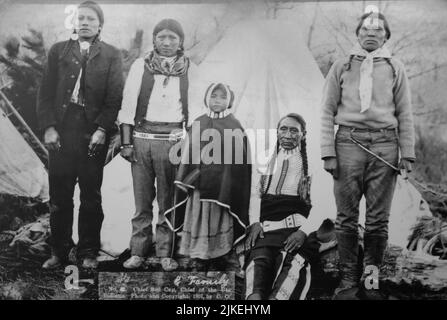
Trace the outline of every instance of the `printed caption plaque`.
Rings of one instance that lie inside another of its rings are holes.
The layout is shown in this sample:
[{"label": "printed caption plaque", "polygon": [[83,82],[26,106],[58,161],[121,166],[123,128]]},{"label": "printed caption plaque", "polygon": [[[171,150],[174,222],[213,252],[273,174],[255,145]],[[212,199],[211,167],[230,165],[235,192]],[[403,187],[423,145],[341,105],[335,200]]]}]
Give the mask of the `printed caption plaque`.
[{"label": "printed caption plaque", "polygon": [[235,272],[126,272],[117,273],[107,272],[99,272],[99,299],[104,300],[235,300]]}]

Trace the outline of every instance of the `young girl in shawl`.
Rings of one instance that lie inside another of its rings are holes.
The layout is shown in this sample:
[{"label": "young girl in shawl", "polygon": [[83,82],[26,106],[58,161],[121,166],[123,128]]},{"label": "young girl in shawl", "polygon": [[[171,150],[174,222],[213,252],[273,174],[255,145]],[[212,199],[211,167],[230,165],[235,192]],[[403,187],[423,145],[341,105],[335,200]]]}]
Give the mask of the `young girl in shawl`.
[{"label": "young girl in shawl", "polygon": [[[251,180],[251,170],[248,140],[240,123],[230,111],[234,98],[234,94],[227,85],[218,83],[210,85],[205,94],[205,105],[208,109],[206,113],[196,119],[189,132],[182,150],[182,159],[175,183],[177,188],[175,206],[166,212],[167,219],[175,231],[182,231],[179,254],[192,258],[195,269],[201,271],[211,270],[228,271],[239,267],[233,248],[244,236],[248,220],[248,214]],[[201,139],[197,139],[199,131]]]}]

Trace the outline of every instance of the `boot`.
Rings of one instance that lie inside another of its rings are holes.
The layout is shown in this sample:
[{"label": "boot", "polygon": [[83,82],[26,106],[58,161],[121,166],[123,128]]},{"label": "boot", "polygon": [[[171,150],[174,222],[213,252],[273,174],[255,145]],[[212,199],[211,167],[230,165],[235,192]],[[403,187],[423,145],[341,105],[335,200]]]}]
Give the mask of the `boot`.
[{"label": "boot", "polygon": [[358,299],[356,295],[358,291],[359,272],[358,263],[359,246],[358,235],[354,233],[336,231],[338,251],[340,262],[340,266],[341,280],[339,286],[335,290],[333,300],[354,300]]},{"label": "boot", "polygon": [[[363,299],[368,300],[384,300],[386,296],[381,293],[379,286],[379,281],[380,267],[382,266],[384,254],[387,246],[387,237],[382,235],[365,234],[364,241],[364,271],[361,280],[361,284],[359,292],[359,296]],[[372,271],[376,274],[377,278],[372,277],[373,281],[371,281],[371,276],[373,276]],[[376,268],[371,269],[371,265]],[[368,285],[368,288],[365,286]]]}]

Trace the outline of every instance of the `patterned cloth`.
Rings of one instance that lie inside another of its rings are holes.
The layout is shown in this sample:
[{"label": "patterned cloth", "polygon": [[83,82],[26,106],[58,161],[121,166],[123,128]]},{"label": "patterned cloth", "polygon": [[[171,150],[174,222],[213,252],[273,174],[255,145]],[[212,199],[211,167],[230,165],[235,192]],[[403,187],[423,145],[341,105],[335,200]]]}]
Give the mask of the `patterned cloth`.
[{"label": "patterned cloth", "polygon": [[180,55],[173,58],[175,59],[163,57],[158,54],[154,51],[151,51],[145,58],[145,62],[151,73],[156,74],[161,74],[166,76],[165,85],[169,82],[169,77],[174,76],[179,76],[184,74],[187,72],[189,65],[189,60],[186,56]]},{"label": "patterned cloth", "polygon": [[216,203],[208,201],[200,201],[200,190],[194,190],[186,205],[186,209],[182,237],[180,244],[179,254],[188,256],[205,260],[212,259],[223,256],[229,252],[233,246],[233,217],[228,213],[228,209],[221,206]]},{"label": "patterned cloth", "polygon": [[260,194],[284,195],[300,196],[300,198],[310,203],[310,177],[304,177],[303,168],[303,161],[299,147],[291,150],[287,150],[280,148],[278,152],[274,154],[268,165],[266,174],[261,176],[260,187]]},{"label": "patterned cloth", "polygon": [[249,259],[250,262],[246,269],[246,288],[245,297],[247,298],[253,294],[259,294],[263,300],[267,299],[280,300],[305,300],[311,284],[311,267],[308,261],[299,254],[291,254],[273,247],[262,247],[251,251]]}]

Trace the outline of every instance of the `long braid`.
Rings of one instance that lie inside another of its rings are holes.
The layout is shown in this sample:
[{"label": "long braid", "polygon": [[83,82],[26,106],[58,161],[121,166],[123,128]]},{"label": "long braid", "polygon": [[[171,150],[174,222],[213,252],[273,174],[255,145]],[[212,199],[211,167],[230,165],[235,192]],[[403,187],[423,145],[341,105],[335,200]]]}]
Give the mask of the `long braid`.
[{"label": "long braid", "polygon": [[302,160],[303,168],[303,175],[298,184],[298,192],[305,202],[307,204],[311,207],[310,189],[311,183],[310,178],[308,174],[308,163],[307,148],[307,144],[305,136],[303,136],[303,138],[301,142],[301,146],[300,151]]},{"label": "long braid", "polygon": [[303,117],[298,114],[294,113],[290,113],[279,120],[277,128],[279,128],[280,124],[284,118],[291,118],[296,120],[301,126],[303,132],[303,136],[300,142],[301,143],[300,152],[302,160],[303,170],[303,174],[301,178],[298,182],[298,193],[302,198],[307,205],[311,206],[310,190],[311,182],[310,178],[308,174],[308,157],[307,153],[306,130],[306,123]]},{"label": "long braid", "polygon": [[309,176],[308,175],[308,166],[307,147],[307,143],[305,138],[304,136],[301,142],[301,150],[300,150],[303,163],[303,172],[305,177]]}]

